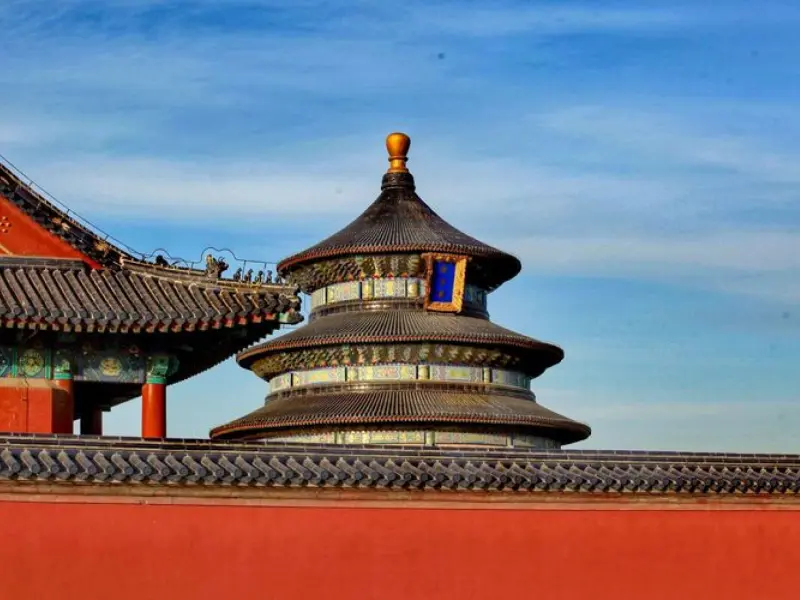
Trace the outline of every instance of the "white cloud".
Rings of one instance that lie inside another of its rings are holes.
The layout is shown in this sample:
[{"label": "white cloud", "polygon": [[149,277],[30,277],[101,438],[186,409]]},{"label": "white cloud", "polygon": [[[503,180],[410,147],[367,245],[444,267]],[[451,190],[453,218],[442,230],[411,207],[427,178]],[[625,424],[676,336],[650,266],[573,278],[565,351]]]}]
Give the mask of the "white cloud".
[{"label": "white cloud", "polygon": [[690,15],[673,10],[589,8],[582,6],[558,5],[516,6],[512,9],[499,9],[486,6],[469,10],[456,10],[452,5],[443,10],[429,5],[420,16],[426,25],[435,27],[438,31],[479,36],[504,36],[523,33],[537,35],[565,35],[590,32],[613,33],[660,31],[685,25],[692,20]]},{"label": "white cloud", "polygon": [[675,115],[643,110],[639,107],[624,108],[612,106],[577,106],[533,116],[533,122],[548,129],[625,151],[633,161],[647,156],[661,167],[677,165],[723,169],[735,174],[753,177],[765,183],[800,183],[800,156],[795,152],[777,152],[760,140],[720,132],[702,133],[702,124],[696,124],[693,130],[687,130],[687,124]]},{"label": "white cloud", "polygon": [[[124,26],[166,5],[149,0],[126,0],[113,6],[88,0],[66,0],[53,10],[43,1],[7,3],[0,6],[0,22],[20,52],[8,52],[0,84],[17,92],[0,101],[0,149],[32,178],[78,212],[102,224],[103,216],[145,220],[157,213],[160,220],[262,229],[280,224],[325,235],[357,215],[376,195],[385,163],[380,136],[403,120],[419,131],[410,161],[422,196],[447,219],[471,233],[520,255],[527,271],[644,278],[787,300],[800,299],[800,241],[787,222],[750,223],[730,215],[770,206],[795,207],[800,155],[792,141],[729,134],[719,123],[694,121],[685,103],[661,104],[662,112],[625,98],[609,96],[603,104],[568,105],[520,120],[517,112],[500,107],[491,113],[491,124],[463,127],[432,122],[394,102],[413,90],[431,97],[442,91],[470,87],[464,102],[493,106],[490,87],[470,85],[482,77],[482,71],[447,72],[431,53],[439,48],[442,31],[463,40],[525,32],[543,36],[590,32],[654,32],[707,20],[708,15],[684,10],[596,10],[582,5],[441,7],[427,4],[401,10],[362,3],[347,18],[329,3],[314,4],[319,11],[293,17],[293,28],[233,31],[207,24],[191,28],[185,21],[221,8],[208,0],[188,0],[171,4],[182,9],[152,30]],[[244,111],[269,121],[272,112],[314,110],[329,101],[335,103],[307,120],[329,121],[319,133],[310,126],[296,135],[280,128],[253,135],[260,123],[238,122],[228,128],[228,117]],[[344,98],[361,99],[372,119],[342,135],[331,122],[361,122],[361,105],[335,104]],[[74,17],[78,9],[101,9],[104,27]],[[183,136],[203,153],[176,154],[173,138]],[[272,10],[281,5],[266,1],[247,4]],[[509,137],[496,141],[493,130],[513,130]],[[183,113],[201,111],[190,120]]]}]

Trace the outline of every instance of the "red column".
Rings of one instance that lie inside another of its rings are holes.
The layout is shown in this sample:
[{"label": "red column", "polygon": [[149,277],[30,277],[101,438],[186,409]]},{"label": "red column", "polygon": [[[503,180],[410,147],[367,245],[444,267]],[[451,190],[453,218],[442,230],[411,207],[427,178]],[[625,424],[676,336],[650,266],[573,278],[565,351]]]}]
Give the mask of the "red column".
[{"label": "red column", "polygon": [[160,383],[148,382],[143,385],[142,392],[142,438],[166,438],[166,383]]},{"label": "red column", "polygon": [[75,407],[74,398],[74,383],[71,377],[57,376],[54,382],[56,386],[65,392],[63,399],[64,405],[58,410],[59,418],[54,420],[53,433],[60,433],[73,434],[73,428]]},{"label": "red column", "polygon": [[103,413],[102,408],[95,406],[84,408],[81,415],[80,424],[80,433],[83,435],[103,435],[103,427],[102,423],[103,417]]}]

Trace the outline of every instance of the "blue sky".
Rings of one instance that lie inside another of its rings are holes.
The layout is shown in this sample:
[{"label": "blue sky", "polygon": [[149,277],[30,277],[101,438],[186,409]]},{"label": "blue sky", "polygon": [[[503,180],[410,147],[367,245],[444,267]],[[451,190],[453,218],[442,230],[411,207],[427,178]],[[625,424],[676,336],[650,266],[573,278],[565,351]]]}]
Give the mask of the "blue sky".
[{"label": "blue sky", "polygon": [[[496,322],[565,347],[566,360],[533,383],[542,404],[591,424],[595,433],[580,447],[799,452],[800,406],[800,82],[800,6],[793,2],[686,2],[376,2],[156,0],[6,0],[0,4],[0,152],[61,201],[140,252],[166,245],[175,256],[198,256],[207,245],[232,247],[240,257],[274,261],[310,245],[347,223],[375,198],[385,166],[384,135],[399,129],[413,138],[410,163],[422,196],[454,225],[520,256],[524,273],[490,297],[490,310]],[[170,435],[203,437],[210,428],[260,405],[266,385],[231,362],[169,390]],[[140,404],[134,401],[106,416],[107,433],[137,434]]]}]

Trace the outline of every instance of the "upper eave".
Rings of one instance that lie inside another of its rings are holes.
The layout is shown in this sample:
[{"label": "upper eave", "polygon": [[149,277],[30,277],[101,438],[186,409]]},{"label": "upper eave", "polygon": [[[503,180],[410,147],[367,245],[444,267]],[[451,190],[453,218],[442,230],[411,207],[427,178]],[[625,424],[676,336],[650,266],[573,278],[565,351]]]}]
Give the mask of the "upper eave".
[{"label": "upper eave", "polygon": [[521,263],[517,258],[460,231],[448,223],[416,194],[413,176],[408,173],[387,173],[383,179],[381,194],[362,214],[341,230],[315,245],[278,263],[278,271],[287,277],[292,270],[304,265],[322,260],[354,255],[368,255],[402,253],[444,253],[468,256],[486,263],[486,268],[491,274],[487,287],[492,289],[517,275],[521,269]]},{"label": "upper eave", "polygon": [[223,489],[228,497],[259,487],[311,487],[315,489],[414,490],[459,490],[497,493],[512,492],[517,499],[530,495],[568,494],[602,498],[611,495],[654,497],[723,498],[796,497],[800,491],[800,455],[566,450],[541,452],[463,448],[454,450],[380,446],[376,447],[273,443],[217,443],[206,440],[151,441],[131,438],[100,438],[20,434],[0,437],[0,481],[9,484],[51,483],[60,487],[78,484],[107,489],[125,483],[147,489],[153,487]]}]

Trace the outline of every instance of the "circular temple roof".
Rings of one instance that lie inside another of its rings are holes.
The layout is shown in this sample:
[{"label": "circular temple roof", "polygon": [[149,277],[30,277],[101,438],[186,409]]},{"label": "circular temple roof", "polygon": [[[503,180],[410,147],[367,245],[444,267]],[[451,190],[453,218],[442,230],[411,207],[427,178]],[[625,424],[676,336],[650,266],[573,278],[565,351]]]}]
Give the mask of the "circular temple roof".
[{"label": "circular temple roof", "polygon": [[278,271],[284,276],[301,265],[327,259],[354,255],[423,252],[439,252],[469,256],[483,264],[490,280],[492,289],[517,275],[521,269],[520,261],[515,257],[462,232],[448,223],[417,195],[413,176],[405,168],[410,140],[407,135],[394,133],[386,139],[391,167],[383,177],[381,194],[363,213],[343,229],[315,245],[283,260],[278,266]]},{"label": "circular temple roof", "polygon": [[385,426],[392,428],[422,425],[429,427],[436,424],[447,426],[513,427],[514,429],[555,439],[562,443],[572,443],[587,438],[592,431],[587,425],[574,421],[547,409],[528,398],[473,392],[456,393],[440,389],[436,386],[426,386],[411,390],[373,389],[365,391],[347,391],[331,392],[324,389],[311,390],[301,395],[289,395],[268,400],[264,406],[241,418],[213,430],[210,437],[218,439],[268,436],[299,429],[304,431]]},{"label": "circular temple roof", "polygon": [[521,370],[531,377],[536,377],[562,360],[565,354],[561,348],[511,331],[484,319],[458,315],[407,310],[340,313],[319,318],[296,330],[244,351],[237,356],[238,363],[245,368],[249,368],[255,360],[271,354],[313,347],[348,344],[369,344],[437,342],[474,345],[505,349],[521,356],[526,364]]}]

